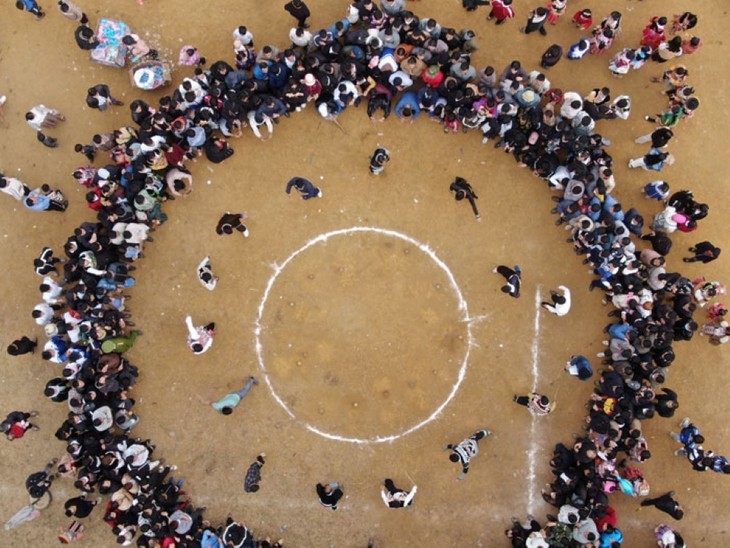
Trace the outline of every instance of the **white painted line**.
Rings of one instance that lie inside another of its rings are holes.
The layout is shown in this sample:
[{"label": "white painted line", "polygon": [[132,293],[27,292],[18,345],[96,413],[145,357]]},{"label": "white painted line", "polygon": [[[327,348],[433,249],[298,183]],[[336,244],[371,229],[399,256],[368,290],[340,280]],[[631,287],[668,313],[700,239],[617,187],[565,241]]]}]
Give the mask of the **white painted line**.
[{"label": "white painted line", "polygon": [[[536,461],[538,445],[536,438],[537,430],[537,416],[530,414],[531,418],[530,433],[530,446],[528,452],[528,513],[534,513],[537,488],[536,483]],[[535,305],[534,328],[533,340],[531,349],[532,357],[532,392],[537,390],[539,379],[539,372],[538,365],[540,341],[539,342],[540,330],[540,318],[541,302],[540,291],[541,287],[538,285],[535,295]]]},{"label": "white painted line", "polygon": [[[299,422],[309,431],[330,440],[361,444],[392,442],[417,430],[436,419],[455,396],[465,376],[468,362],[472,347],[476,346],[472,331],[472,321],[470,317],[467,304],[452,272],[429,246],[399,232],[381,228],[360,226],[337,230],[321,234],[310,240],[303,246],[289,255],[281,264],[272,264],[274,272],[268,282],[259,305],[254,331],[257,360],[264,379],[274,399],[286,412],[291,418]],[[467,323],[467,335],[466,348],[456,380],[446,398],[431,415],[417,424],[397,434],[364,438],[347,437],[325,432],[310,424],[300,421],[277,393],[269,377],[263,355],[263,347],[261,336],[263,329],[262,320],[269,295],[280,274],[288,264],[300,254],[316,244],[326,243],[329,238],[355,233],[373,233],[398,238],[415,246],[435,262],[446,275],[457,298],[459,311],[461,315],[459,321]],[[485,318],[481,316],[473,319],[477,322]]]}]

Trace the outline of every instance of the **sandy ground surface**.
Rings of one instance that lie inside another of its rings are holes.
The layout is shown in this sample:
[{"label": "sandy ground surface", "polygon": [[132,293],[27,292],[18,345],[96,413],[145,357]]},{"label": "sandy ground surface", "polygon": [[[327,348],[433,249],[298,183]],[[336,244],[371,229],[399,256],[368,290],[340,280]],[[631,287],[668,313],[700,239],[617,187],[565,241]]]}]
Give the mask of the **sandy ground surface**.
[{"label": "sandy ground surface", "polygon": [[[607,322],[599,294],[586,291],[590,278],[548,212],[552,206],[546,186],[474,135],[446,135],[424,118],[413,124],[369,122],[361,106],[340,117],[345,134],[308,109],[275,127],[273,140],[258,143],[248,132],[233,144],[237,154],[220,166],[197,162],[193,195],[166,205],[170,220],[158,231],[139,265],[131,306],[137,326],[146,332],[128,356],[142,369],[135,395],[142,420],[135,433],[155,440],[160,455],[179,466],[188,492],[218,523],[231,513],[262,536],[283,537],[289,546],[365,546],[370,538],[384,546],[502,546],[510,516],[552,511],[541,500],[538,489],[551,478],[547,463],[553,445],[579,431],[591,383],[580,383],[561,372],[565,360],[575,352],[591,356],[601,350],[602,328]],[[29,314],[39,298],[31,261],[45,244],[58,250],[76,225],[93,217],[70,174],[84,159],[72,151],[75,142],[89,142],[92,134],[129,123],[126,106],[104,113],[85,108],[85,88],[104,81],[126,102],[144,94],[130,86],[127,72],[95,65],[74,44],[71,25],[47,1],[48,16],[41,23],[7,5],[0,23],[0,93],[9,96],[0,130],[0,168],[34,186],[47,183],[61,187],[72,203],[65,214],[30,212],[3,196],[0,247],[5,282],[0,289],[0,344],[25,334],[42,336]],[[679,128],[670,148],[678,162],[661,174],[676,189],[689,188],[712,209],[696,234],[677,234],[669,268],[728,281],[727,255],[707,266],[681,264],[682,250],[704,238],[730,250],[722,219],[728,207],[724,173],[727,109],[723,95],[729,68],[722,32],[728,22],[726,2],[698,0],[690,6],[701,17],[696,32],[706,41],[702,52],[684,60],[703,103],[695,119]],[[205,7],[187,0],[144,3],[101,0],[84,4],[93,23],[103,16],[122,19],[165,55],[174,58],[183,43],[196,44],[209,59],[232,59],[230,32],[239,23],[253,29],[258,47],[270,42],[283,46],[292,21],[281,8],[285,2],[220,1]],[[659,85],[649,83],[664,68],[653,64],[618,81],[607,72],[607,56],[574,63],[564,60],[548,73],[554,85],[584,93],[603,85],[633,98],[633,113],[628,121],[599,122],[599,131],[613,141],[618,200],[650,217],[660,206],[641,197],[640,189],[654,174],[625,168],[627,160],[646,151],[631,141],[652,128],[641,118],[664,107]],[[42,397],[43,382],[56,373],[37,357],[6,358],[0,362],[1,411],[38,409],[41,429],[18,441],[1,443],[0,516],[4,521],[27,502],[23,479],[64,449],[52,435],[66,413]],[[690,545],[722,546],[728,542],[727,477],[692,472],[667,434],[677,421],[657,418],[644,426],[654,457],[643,467],[655,494],[674,489],[687,514],[678,526]],[[730,452],[726,387],[730,381],[728,351],[699,338],[676,346],[678,358],[667,385],[681,394],[678,418],[690,414],[716,452]],[[544,37],[517,33],[529,6],[517,3],[518,19],[498,29],[485,21],[486,9],[467,15],[456,0],[425,0],[408,6],[449,26],[474,28],[481,42],[474,64],[500,69],[516,57],[532,69],[549,43],[571,44],[579,34],[565,18]],[[50,546],[65,519],[61,502],[75,493],[69,482],[58,481],[52,490],[56,501],[37,521],[0,535],[1,546]],[[593,6],[597,21],[613,8],[625,13],[624,31],[611,50],[635,44],[650,15],[680,13],[688,4],[671,2],[605,1]],[[613,498],[628,547],[653,545],[652,528],[669,517],[620,494]],[[53,150],[42,147],[22,119],[26,110],[40,102],[64,111],[69,121],[55,132],[62,146]],[[493,429],[465,482],[456,482],[458,470],[439,449],[485,427]],[[260,328],[261,358],[269,377],[227,418],[199,403],[239,388],[248,375],[264,376],[257,359],[255,330]],[[185,345],[184,315],[190,313],[198,323],[216,321],[219,330],[213,348],[203,356],[191,356]],[[534,382],[559,403],[554,415],[539,421],[511,402],[512,394],[528,392]],[[420,485],[414,508],[402,512],[384,509],[377,490],[384,476],[403,486]],[[571,315],[560,319],[537,310],[538,299],[560,283],[574,290]],[[453,202],[447,187],[456,174],[469,179],[480,196],[481,222],[476,222],[465,204]],[[499,263],[520,264],[524,271],[523,297],[514,301],[500,292],[501,278],[489,272]],[[225,210],[248,212],[251,238],[215,236],[215,222]],[[343,482],[347,496],[336,513],[320,507],[313,491],[316,481]],[[310,178],[324,189],[323,199],[305,202],[284,193],[285,182],[294,174]],[[243,494],[241,479],[258,452],[269,456],[260,493]],[[309,0],[314,28],[342,17],[347,3]],[[321,234],[353,227],[370,227],[399,232],[414,241],[376,232],[347,233],[310,246],[277,271],[287,258]],[[383,175],[374,179],[367,170],[368,156],[378,142],[390,148],[393,159]],[[88,520],[87,545],[115,546],[98,510]],[[221,281],[211,294],[197,283],[194,267],[208,254]],[[397,436],[426,420],[425,426],[390,443],[371,443],[375,438]],[[369,443],[344,443],[313,433],[306,426],[332,436],[358,438]],[[467,370],[457,392],[454,388],[467,350]],[[427,420],[452,394],[452,398],[434,420]],[[444,270],[424,250],[432,252],[448,270]],[[191,69],[176,70],[177,81]]]}]

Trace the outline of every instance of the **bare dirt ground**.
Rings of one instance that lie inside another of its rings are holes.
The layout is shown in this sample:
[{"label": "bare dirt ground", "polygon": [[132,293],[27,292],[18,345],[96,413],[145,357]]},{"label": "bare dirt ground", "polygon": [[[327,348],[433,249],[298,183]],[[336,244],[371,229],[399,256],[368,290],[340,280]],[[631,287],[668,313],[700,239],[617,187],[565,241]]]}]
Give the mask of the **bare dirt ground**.
[{"label": "bare dirt ground", "polygon": [[[142,369],[135,395],[142,420],[135,434],[155,440],[160,455],[179,466],[189,494],[219,523],[230,513],[262,536],[283,537],[288,546],[365,546],[370,538],[383,546],[502,546],[509,517],[531,511],[540,518],[551,509],[540,500],[539,488],[552,478],[547,464],[553,445],[579,431],[591,385],[569,378],[561,369],[570,354],[600,352],[606,311],[598,293],[587,292],[590,277],[548,212],[552,206],[546,186],[473,134],[448,135],[422,117],[416,124],[370,123],[362,106],[340,117],[346,135],[308,109],[275,127],[273,140],[258,143],[248,132],[233,144],[237,154],[220,166],[197,162],[193,195],[166,205],[170,220],[159,229],[140,262],[131,305],[137,326],[146,332],[128,356]],[[0,342],[4,345],[23,334],[42,336],[29,314],[39,298],[31,261],[45,244],[59,250],[76,225],[93,217],[70,173],[84,161],[72,145],[129,122],[126,106],[104,113],[85,108],[85,89],[103,81],[127,103],[145,93],[132,88],[126,71],[95,65],[73,43],[73,26],[47,1],[48,15],[41,23],[7,5],[0,20],[0,93],[9,96],[0,130],[0,169],[36,187],[45,182],[62,188],[72,203],[65,214],[29,212],[3,195],[0,251],[6,283],[0,289]],[[615,8],[624,13],[624,30],[611,51],[638,43],[640,31],[652,15],[696,11],[705,47],[683,61],[703,103],[696,117],[680,127],[670,147],[678,162],[660,174],[676,189],[689,188],[712,208],[697,233],[676,235],[669,268],[728,282],[730,271],[726,254],[709,266],[681,264],[683,250],[704,238],[730,250],[723,219],[727,208],[724,133],[729,117],[723,94],[730,66],[722,33],[728,24],[727,3],[716,0],[648,2],[608,0],[593,4],[596,22]],[[667,384],[681,395],[677,420],[653,419],[644,428],[654,457],[643,467],[655,494],[674,489],[687,514],[678,526],[689,545],[724,546],[728,541],[728,478],[692,472],[667,434],[687,414],[701,427],[709,449],[730,453],[727,388],[730,378],[728,351],[698,338],[675,346],[678,357]],[[292,19],[281,9],[284,3],[222,0],[213,4],[188,1],[99,1],[83,3],[93,23],[103,16],[121,19],[173,60],[183,43],[196,44],[208,59],[232,59],[230,32],[241,23],[253,30],[258,48],[270,42],[284,47]],[[629,121],[599,122],[599,131],[613,141],[618,200],[650,218],[660,206],[641,197],[640,190],[656,174],[625,168],[628,159],[645,153],[632,139],[652,128],[642,117],[664,108],[660,86],[649,81],[667,67],[651,64],[619,81],[609,75],[608,56],[561,62],[547,74],[555,85],[583,93],[603,85],[632,97],[633,111]],[[41,431],[0,446],[0,516],[5,521],[27,502],[24,478],[65,449],[53,436],[66,410],[42,398],[42,386],[55,372],[38,357],[6,358],[0,362],[1,411],[38,409]],[[408,6],[451,27],[475,29],[481,44],[474,63],[502,68],[516,57],[533,69],[550,43],[572,44],[579,34],[566,17],[544,37],[517,33],[531,4],[517,3],[518,18],[499,28],[485,22],[486,9],[468,15],[457,0],[424,0]],[[1,546],[50,546],[66,522],[61,503],[75,493],[69,482],[59,481],[53,487],[55,503],[36,521],[0,535]],[[469,310],[466,323],[449,276],[416,245],[378,232],[342,235],[304,250],[280,272],[257,323],[267,283],[287,257],[321,234],[353,227],[371,227],[400,232],[433,251],[450,271]],[[623,495],[612,497],[629,547],[652,546],[652,529],[668,517]],[[296,418],[286,413],[263,381],[229,418],[219,415],[198,400],[221,397],[253,373],[263,378],[256,355],[256,325],[261,327],[262,358],[273,390]],[[37,102],[60,109],[69,120],[55,132],[61,146],[53,151],[38,144],[22,115]],[[464,482],[440,448],[484,427],[494,430]],[[417,431],[388,443],[346,443],[314,434],[304,425],[336,436],[367,439],[394,436],[427,419],[451,394],[467,347],[470,351],[464,380],[440,414]],[[188,312],[198,322],[216,321],[219,331],[212,349],[201,357],[188,353],[183,318]],[[535,377],[539,388],[559,401],[555,414],[536,422],[510,398],[531,388]],[[404,486],[420,485],[414,507],[403,512],[384,509],[377,490],[385,476]],[[560,283],[573,289],[574,307],[565,319],[538,312],[536,300]],[[480,197],[481,223],[447,193],[455,174],[470,179]],[[251,238],[215,236],[215,222],[225,210],[248,212]],[[500,292],[501,279],[489,271],[499,263],[523,266],[523,296],[515,301]],[[314,494],[314,483],[335,480],[345,484],[346,497],[337,513],[321,508]],[[305,202],[284,193],[285,181],[297,174],[323,187],[324,198]],[[347,2],[309,0],[315,29],[343,16]],[[243,494],[244,471],[260,451],[269,455],[260,492]],[[374,179],[367,170],[368,156],[378,142],[390,148],[393,159],[383,175]],[[87,545],[115,546],[98,510],[88,520]],[[211,294],[197,283],[194,267],[208,254],[221,281]],[[192,69],[177,69],[177,81]],[[569,14],[587,4],[574,2]]]}]

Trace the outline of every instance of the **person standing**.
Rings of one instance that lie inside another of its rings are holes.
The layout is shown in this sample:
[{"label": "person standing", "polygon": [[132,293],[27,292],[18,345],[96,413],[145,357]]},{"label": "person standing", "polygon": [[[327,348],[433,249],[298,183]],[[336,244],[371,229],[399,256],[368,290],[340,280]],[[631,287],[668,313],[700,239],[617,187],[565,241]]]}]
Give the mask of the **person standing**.
[{"label": "person standing", "polygon": [[25,117],[27,124],[36,131],[40,131],[43,129],[56,127],[58,123],[66,120],[65,116],[55,109],[49,108],[42,104],[38,104],[30,109],[26,114]]},{"label": "person standing", "polygon": [[36,131],[37,139],[46,146],[53,148],[57,146],[57,139],[45,135],[42,130],[56,127],[58,123],[66,120],[65,116],[55,109],[49,108],[42,104],[33,107],[26,113],[25,118],[28,125]]},{"label": "person standing", "polygon": [[468,200],[476,219],[480,220],[480,215],[475,202],[478,197],[469,183],[464,179],[457,176],[451,184],[449,188],[450,191],[455,193],[455,200],[460,201],[464,199]]},{"label": "person standing", "polygon": [[27,11],[35,16],[36,20],[41,20],[45,15],[45,13],[36,1],[37,0],[18,0],[15,4],[17,9],[23,11]]},{"label": "person standing", "polygon": [[514,298],[519,298],[520,294],[521,280],[521,268],[517,265],[512,269],[501,264],[492,271],[501,275],[506,278],[507,284],[500,289]]},{"label": "person standing", "polygon": [[244,481],[244,491],[247,493],[254,493],[258,491],[260,487],[259,485],[261,480],[261,469],[265,463],[265,454],[262,453],[257,456],[256,461],[251,464],[248,469]]},{"label": "person standing", "polygon": [[0,173],[0,191],[12,197],[18,201],[24,200],[22,199],[31,193],[31,189],[21,181],[16,178],[11,177],[7,177]]},{"label": "person standing", "polygon": [[210,257],[206,256],[197,267],[197,275],[198,279],[205,288],[211,291],[215,289],[219,278],[213,274]]},{"label": "person standing", "polygon": [[97,109],[103,112],[108,108],[109,104],[116,106],[121,106],[125,104],[112,96],[108,85],[104,84],[98,84],[92,87],[87,90],[86,104],[91,108]]},{"label": "person standing", "polygon": [[386,165],[390,159],[390,153],[388,149],[379,146],[375,150],[370,160],[369,168],[371,173],[374,175],[378,175],[384,171]]},{"label": "person standing", "polygon": [[207,351],[212,345],[215,334],[215,323],[212,322],[204,326],[194,326],[191,316],[187,315],[185,321],[188,331],[188,335],[187,342],[188,346],[193,353],[197,355],[201,354]]},{"label": "person standing", "polygon": [[527,34],[537,31],[544,36],[548,34],[544,27],[547,21],[548,15],[548,10],[543,7],[539,7],[529,13],[526,26],[520,28],[520,32]]},{"label": "person standing", "polygon": [[449,456],[450,461],[456,463],[461,463],[462,467],[462,471],[456,479],[463,480],[468,472],[471,459],[475,457],[479,452],[478,441],[492,434],[491,430],[485,429],[476,432],[470,437],[463,440],[456,445],[450,444],[443,446],[442,450],[451,450],[452,452]]},{"label": "person standing", "polygon": [[297,25],[301,28],[309,28],[309,24],[306,23],[306,19],[310,17],[311,13],[307,5],[301,0],[292,0],[284,5],[284,10],[297,20]]},{"label": "person standing", "polygon": [[296,188],[300,193],[303,200],[308,200],[314,198],[322,197],[322,191],[310,181],[301,177],[294,177],[287,182],[286,191],[287,195],[291,195],[292,188]]},{"label": "person standing", "polygon": [[253,386],[259,384],[259,382],[254,376],[250,376],[247,380],[242,389],[228,394],[216,402],[212,402],[200,399],[206,404],[211,406],[224,415],[230,415],[239,404],[244,397],[248,394]]},{"label": "person standing", "polygon": [[491,10],[486,19],[489,21],[496,18],[496,25],[500,25],[510,18],[514,18],[515,14],[514,10],[512,7],[512,0],[491,0]]},{"label": "person standing", "polygon": [[81,8],[74,3],[62,0],[58,0],[58,9],[61,14],[62,15],[67,18],[82,25],[88,25],[88,18]]},{"label": "person standing", "polygon": [[554,290],[550,290],[551,300],[553,302],[542,302],[541,306],[558,317],[567,315],[571,307],[571,294],[569,288],[561,285],[557,287],[562,293],[562,294]]},{"label": "person standing", "polygon": [[647,170],[661,171],[665,165],[672,165],[674,162],[674,157],[672,154],[663,152],[657,148],[652,147],[648,153],[642,157],[636,158],[629,160],[628,165],[629,168],[635,168],[640,167]]},{"label": "person standing", "polygon": [[550,414],[556,407],[556,402],[550,402],[547,396],[537,393],[530,393],[526,396],[513,396],[513,401],[518,404],[528,407],[529,411],[535,416],[544,416]]},{"label": "person standing", "polygon": [[709,241],[701,241],[688,249],[695,254],[693,257],[687,258],[683,258],[683,262],[687,263],[698,262],[705,264],[715,260],[720,256],[721,250],[720,248],[715,246]]},{"label": "person standing", "polygon": [[333,510],[337,510],[337,504],[344,494],[344,493],[340,484],[336,482],[325,484],[318,483],[316,486],[316,491],[322,505],[330,508]]}]

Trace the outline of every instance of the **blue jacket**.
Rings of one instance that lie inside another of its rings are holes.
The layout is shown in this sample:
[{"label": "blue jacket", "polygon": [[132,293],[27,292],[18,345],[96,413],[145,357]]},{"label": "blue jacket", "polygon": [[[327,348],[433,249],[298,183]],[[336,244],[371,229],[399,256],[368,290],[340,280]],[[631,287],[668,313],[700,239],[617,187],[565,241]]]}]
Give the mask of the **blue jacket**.
[{"label": "blue jacket", "polygon": [[412,108],[413,113],[412,117],[415,121],[420,114],[419,103],[417,93],[414,91],[409,90],[404,92],[396,105],[395,110],[396,115],[400,118],[403,118],[402,112],[407,106]]}]

